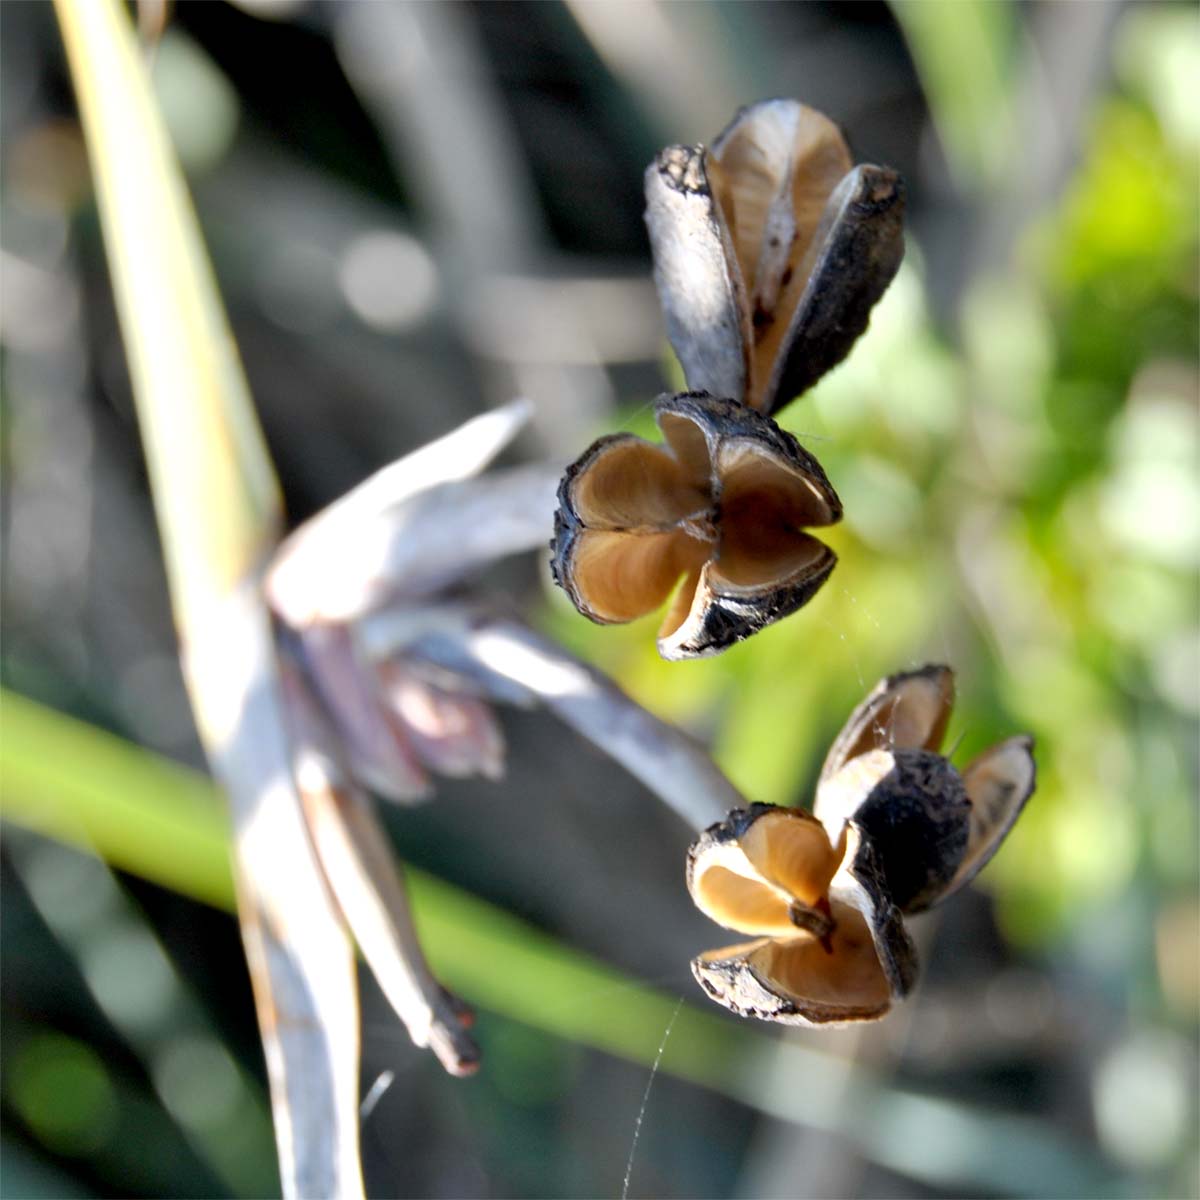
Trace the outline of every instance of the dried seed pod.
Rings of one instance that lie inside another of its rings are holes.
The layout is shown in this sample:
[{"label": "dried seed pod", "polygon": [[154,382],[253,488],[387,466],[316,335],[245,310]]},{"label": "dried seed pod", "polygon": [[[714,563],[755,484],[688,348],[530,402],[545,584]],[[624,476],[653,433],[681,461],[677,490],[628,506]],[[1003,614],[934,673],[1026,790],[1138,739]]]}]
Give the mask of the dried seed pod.
[{"label": "dried seed pod", "polygon": [[957,872],[938,900],[945,898],[972,880],[993,856],[1015,823],[1036,786],[1036,765],[1033,756],[1034,739],[1027,735],[1017,735],[987,750],[974,759],[963,772],[964,785],[972,806],[967,847]]},{"label": "dried seed pod", "polygon": [[868,323],[870,311],[896,273],[903,254],[903,183],[892,169],[869,165],[853,166],[843,137],[828,117],[793,100],[769,100],[743,109],[710,148],[673,146],[662,151],[646,171],[647,222],[655,263],[655,279],[667,318],[668,333],[691,387],[731,396],[768,415],[804,391],[847,354]]},{"label": "dried seed pod", "polygon": [[851,759],[872,749],[920,749],[939,751],[954,703],[954,677],[950,667],[932,664],[919,669],[890,676],[881,681],[849,717],[827,755],[820,777],[821,781],[831,778]]},{"label": "dried seed pod", "polygon": [[817,811],[832,835],[852,826],[861,831],[864,841],[876,849],[889,894],[903,912],[913,912],[927,907],[945,893],[961,864],[967,849],[971,807],[961,776],[945,757],[925,750],[874,750],[852,759],[818,791]]},{"label": "dried seed pod", "polygon": [[756,805],[731,813],[725,822],[706,831],[688,853],[688,887],[697,906],[714,920],[745,933],[764,935],[753,941],[704,953],[691,963],[697,980],[713,999],[740,1014],[794,1024],[824,1025],[879,1018],[909,989],[916,975],[916,955],[869,845],[861,845],[859,829],[851,827],[835,848],[818,822],[802,810]]},{"label": "dried seed pod", "polygon": [[962,775],[939,752],[953,700],[953,676],[948,667],[930,666],[885,679],[852,715],[831,749],[819,783],[814,814],[762,805],[737,810],[702,834],[688,853],[687,884],[696,905],[715,921],[756,938],[752,941],[705,953],[691,963],[697,980],[714,1000],[742,1014],[788,1023],[821,1025],[879,1018],[913,986],[917,960],[902,917],[937,903],[972,878],[993,854],[1033,790],[1035,776],[1030,737],[1014,737],[978,757]]},{"label": "dried seed pod", "polygon": [[857,827],[876,850],[889,892],[903,913],[917,913],[943,900],[975,876],[995,852],[1032,793],[1035,779],[1031,737],[1014,737],[980,756],[962,774],[939,752],[953,703],[953,674],[947,666],[930,666],[884,679],[852,715],[834,743],[821,774],[813,811],[834,839],[848,827]]},{"label": "dried seed pod", "polygon": [[599,439],[568,469],[559,487],[552,564],[555,578],[581,612],[598,623],[621,623],[646,614],[663,604],[682,579],[658,633],[658,649],[663,658],[680,659],[715,654],[804,605],[821,586],[837,562],[833,551],[804,530],[838,522],[842,505],[818,462],[774,422],[736,403],[700,392],[659,397],[654,410],[666,444],[659,446],[625,433]]},{"label": "dried seed pod", "polygon": [[832,846],[822,824],[804,810],[758,804],[731,812],[726,820],[705,830],[688,851],[687,886],[698,908],[717,923],[744,933],[772,936],[794,936],[800,929],[823,937],[832,925],[823,907],[831,881],[843,858],[845,845]]}]

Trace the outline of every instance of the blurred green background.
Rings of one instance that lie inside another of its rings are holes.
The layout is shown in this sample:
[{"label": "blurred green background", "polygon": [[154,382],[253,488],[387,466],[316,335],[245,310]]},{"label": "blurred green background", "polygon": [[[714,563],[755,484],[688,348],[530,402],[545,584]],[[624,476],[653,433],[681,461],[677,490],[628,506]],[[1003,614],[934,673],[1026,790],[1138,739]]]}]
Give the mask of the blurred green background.
[{"label": "blurred green background", "polygon": [[[641,222],[641,171],[660,144],[711,139],[742,102],[795,95],[841,122],[859,159],[897,165],[908,179],[911,229],[906,263],[853,356],[781,418],[818,455],[846,504],[836,574],[806,610],[713,661],[664,665],[653,652],[653,623],[593,628],[551,591],[544,561],[507,564],[487,582],[656,711],[697,733],[751,799],[805,804],[825,749],[850,709],[880,675],[933,658],[958,670],[957,762],[1014,731],[1038,738],[1039,791],[977,886],[914,926],[927,971],[915,997],[883,1024],[862,1031],[776,1034],[704,1009],[686,961],[727,937],[689,908],[681,877],[688,831],[596,752],[540,714],[505,715],[511,762],[505,784],[447,783],[432,806],[386,814],[401,857],[493,906],[421,877],[416,898],[436,962],[479,1006],[485,1070],[464,1084],[415,1050],[365,976],[363,1094],[380,1080],[362,1135],[371,1195],[604,1196],[628,1191],[663,1196],[1196,1195],[1200,922],[1196,718],[1200,708],[1200,419],[1197,377],[1200,26],[1193,6],[1104,3],[515,4],[179,3],[153,55],[158,94],[184,165],[294,520],[313,512],[372,469],[489,404],[525,393],[538,413],[521,455],[571,459],[599,432],[652,429],[648,402],[679,374],[664,345]],[[0,4],[4,686],[47,707],[8,700],[1,709],[5,800],[0,1191],[6,1196],[271,1194],[277,1185],[253,1011],[221,858],[222,826],[204,781],[161,761],[203,767],[179,677],[160,558],[86,162],[50,6]],[[104,813],[97,858],[70,847],[87,804]],[[112,743],[49,709],[118,735]]]}]

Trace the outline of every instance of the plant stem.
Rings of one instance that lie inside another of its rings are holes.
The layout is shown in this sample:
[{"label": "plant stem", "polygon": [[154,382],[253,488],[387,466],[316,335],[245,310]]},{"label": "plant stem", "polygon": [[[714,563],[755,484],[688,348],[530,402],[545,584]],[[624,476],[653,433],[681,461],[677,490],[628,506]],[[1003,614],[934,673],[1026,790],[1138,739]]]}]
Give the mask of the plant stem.
[{"label": "plant stem", "polygon": [[401,652],[427,658],[477,681],[499,703],[540,703],[632,773],[696,831],[723,820],[729,810],[748,803],[699,745],[678,729],[643,709],[606,677],[520,622],[471,607],[442,604],[436,609],[410,609],[372,614],[360,623],[359,632],[371,654],[381,660]]}]

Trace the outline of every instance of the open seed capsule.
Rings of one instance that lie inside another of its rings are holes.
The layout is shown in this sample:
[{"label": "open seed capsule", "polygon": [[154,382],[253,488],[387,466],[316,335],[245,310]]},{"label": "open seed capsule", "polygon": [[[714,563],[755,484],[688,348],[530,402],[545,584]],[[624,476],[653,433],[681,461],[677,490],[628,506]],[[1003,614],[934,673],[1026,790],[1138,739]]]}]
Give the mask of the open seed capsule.
[{"label": "open seed capsule", "polygon": [[953,674],[948,667],[932,665],[884,679],[850,717],[828,755],[818,784],[814,812],[834,839],[848,827],[857,827],[878,852],[890,895],[905,914],[921,911],[943,900],[974,877],[996,851],[1034,789],[1035,777],[1031,737],[1011,738],[981,755],[961,773],[939,752],[953,704]]},{"label": "open seed capsule", "polygon": [[938,751],[942,745],[955,697],[953,672],[949,667],[932,664],[919,669],[890,676],[881,681],[850,715],[827,754],[820,777],[822,783],[831,778],[853,758],[873,749],[920,749]]},{"label": "open seed capsule", "polygon": [[757,804],[731,812],[724,822],[707,828],[689,850],[687,865],[687,886],[698,908],[717,923],[743,933],[790,937],[803,930],[821,936],[829,932],[830,921],[824,906],[831,881],[844,857],[844,843],[832,846],[822,824],[804,810]]},{"label": "open seed capsule", "polygon": [[740,1014],[788,1023],[824,1025],[879,1018],[910,988],[916,973],[916,955],[869,847],[860,845],[860,831],[851,827],[834,847],[819,822],[802,810],[755,805],[731,813],[726,821],[705,831],[688,854],[688,886],[696,905],[716,922],[744,933],[760,935],[756,940],[704,953],[691,963],[697,980],[713,999]]},{"label": "open seed capsule", "polygon": [[897,906],[904,912],[920,911],[944,894],[960,866],[967,848],[971,808],[961,776],[948,760],[930,751],[911,749],[874,749],[853,759],[820,788],[817,812],[839,836],[846,827],[855,827],[877,851],[888,891]]},{"label": "open seed capsule", "polygon": [[1030,735],[1016,735],[980,754],[963,771],[964,784],[972,806],[966,849],[958,869],[947,888],[936,898],[939,902],[972,880],[994,855],[1016,821],[1036,786],[1036,767],[1033,755],[1034,741]]},{"label": "open seed capsule", "polygon": [[937,903],[968,881],[992,856],[1034,788],[1031,738],[1013,737],[978,757],[961,775],[939,751],[953,701],[953,676],[948,667],[930,666],[885,679],[852,715],[832,747],[820,779],[814,814],[760,804],[737,810],[702,834],[688,853],[687,884],[696,906],[717,922],[755,939],[702,954],[691,963],[697,980],[714,1000],[741,1014],[788,1023],[822,1025],[879,1018],[913,986],[917,960],[902,917]]},{"label": "open seed capsule", "polygon": [[555,578],[581,613],[600,623],[623,623],[656,610],[676,590],[657,637],[662,657],[680,659],[715,654],[802,606],[815,594],[836,563],[835,553],[805,530],[840,520],[841,503],[817,461],[774,422],[730,400],[698,392],[659,397],[654,410],[666,443],[660,446],[626,433],[602,438],[568,469],[559,489],[552,563]]},{"label": "open seed capsule", "polygon": [[854,166],[842,135],[826,116],[793,100],[777,99],[743,108],[710,148],[671,146],[662,151],[646,171],[647,222],[655,263],[655,277],[672,342],[690,387],[732,397],[768,415],[807,389],[844,358],[868,324],[870,312],[895,275],[903,255],[903,183],[892,169],[871,165]]}]

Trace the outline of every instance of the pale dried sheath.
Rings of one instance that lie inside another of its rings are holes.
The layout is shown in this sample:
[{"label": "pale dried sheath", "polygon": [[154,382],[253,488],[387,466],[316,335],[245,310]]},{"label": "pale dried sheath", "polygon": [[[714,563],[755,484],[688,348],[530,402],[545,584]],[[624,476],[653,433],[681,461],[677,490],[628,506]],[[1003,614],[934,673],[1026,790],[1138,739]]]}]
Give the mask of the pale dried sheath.
[{"label": "pale dried sheath", "polygon": [[255,995],[271,1087],[273,1117],[285,1195],[298,1197],[355,1196],[363,1194],[358,1145],[359,1016],[353,944],[315,855],[292,771],[293,750],[275,658],[272,629],[255,584],[238,590],[197,629],[184,654],[185,673],[213,768],[230,799],[234,830],[234,867],[240,923]]},{"label": "pale dried sheath", "polygon": [[288,740],[274,668],[271,626],[258,589],[260,569],[282,526],[277,488],[185,189],[157,111],[129,23],[114,0],[59,0],[56,5],[87,142],[164,552],[189,689],[205,749],[229,795],[233,812],[240,915],[267,1060],[284,1195],[353,1197],[363,1194],[357,1140],[357,1001],[351,944],[313,858],[291,776]]},{"label": "pale dried sheath", "polygon": [[404,885],[389,841],[370,803],[350,777],[334,733],[301,671],[286,649],[280,649],[279,666],[292,740],[292,771],[307,831],[321,871],[345,920],[384,993],[417,1046],[430,1047],[451,1074],[467,1075],[478,1067],[479,1051],[463,1027],[469,1011],[438,984],[427,964],[415,933]]},{"label": "pale dried sheath", "polygon": [[[468,478],[494,458],[529,417],[529,405],[518,401],[468,422],[443,438],[387,466],[284,539],[267,575],[267,595],[276,613],[294,628],[351,621],[397,600],[431,595],[496,559],[544,545],[552,522],[559,468],[550,464],[533,464],[498,472],[477,480]],[[406,476],[411,465],[417,486]]]},{"label": "pale dried sheath", "polygon": [[421,950],[391,844],[365,796],[330,772],[328,762],[315,757],[302,757],[298,765],[298,783],[307,825],[322,868],[342,912],[387,999],[403,1022],[415,1046],[431,1048],[448,1073],[461,1076],[473,1073],[479,1066],[479,1049],[464,1030],[470,1011],[439,985],[429,969]]}]

